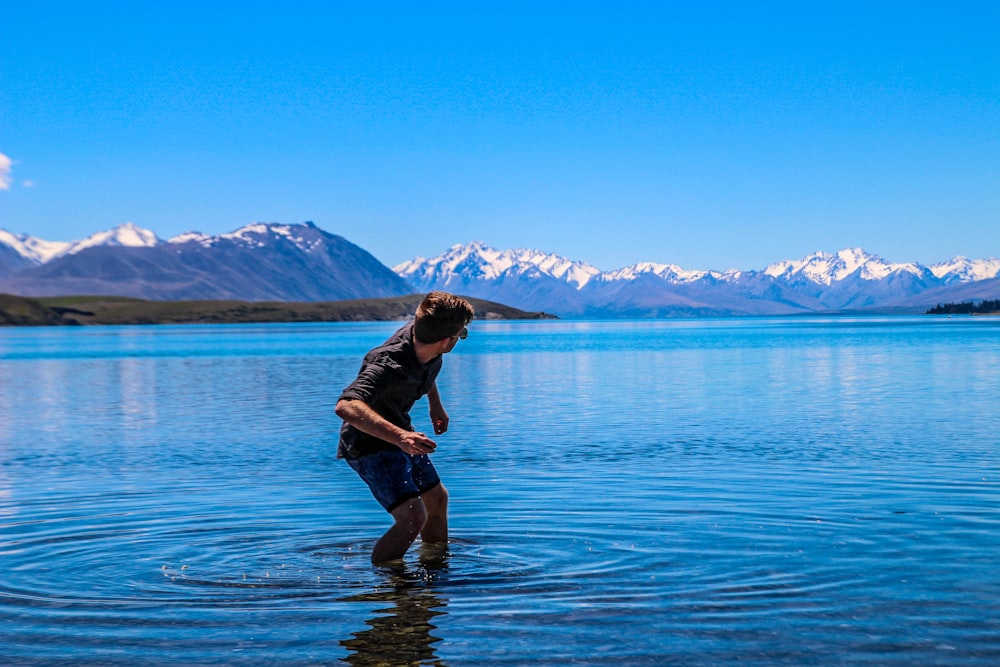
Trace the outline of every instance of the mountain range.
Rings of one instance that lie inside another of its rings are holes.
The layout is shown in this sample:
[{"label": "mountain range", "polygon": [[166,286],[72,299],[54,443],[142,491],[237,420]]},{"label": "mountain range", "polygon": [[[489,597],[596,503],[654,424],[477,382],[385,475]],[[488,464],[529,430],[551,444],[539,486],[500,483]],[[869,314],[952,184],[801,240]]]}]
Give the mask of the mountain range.
[{"label": "mountain range", "polygon": [[216,237],[192,231],[165,241],[130,222],[75,242],[54,242],[0,230],[0,291],[25,296],[100,294],[158,300],[235,299],[250,301],[319,301],[396,296],[441,289],[534,311],[544,311],[563,317],[640,317],[778,315],[817,312],[922,312],[936,304],[1000,297],[1000,259],[971,260],[961,257],[928,266],[917,263],[894,263],[855,247],[834,253],[817,252],[799,260],[781,261],[759,270],[688,270],[675,265],[645,262],[610,271],[539,250],[497,250],[478,242],[453,246],[435,258],[416,258],[390,269],[361,248],[308,222],[300,224],[255,223]]},{"label": "mountain range", "polygon": [[295,225],[250,224],[231,233],[215,236],[191,232],[163,241],[152,232],[128,223],[76,242],[52,242],[0,230],[0,291],[23,296],[114,295],[156,300],[235,299],[251,301],[323,301],[408,295],[414,291],[406,282],[369,253],[338,235],[330,234],[309,222]]},{"label": "mountain range", "polygon": [[1000,259],[971,260],[961,257],[927,267],[917,263],[893,263],[856,247],[835,253],[817,252],[797,261],[780,261],[761,270],[691,271],[672,264],[640,263],[612,271],[601,271],[589,264],[531,250],[496,250],[478,242],[454,247],[432,259],[417,258],[393,268],[418,290],[445,289],[514,304],[526,309],[547,310],[564,317],[622,317],[768,315],[820,312],[866,311],[922,312],[940,302],[987,298],[1000,293]]}]

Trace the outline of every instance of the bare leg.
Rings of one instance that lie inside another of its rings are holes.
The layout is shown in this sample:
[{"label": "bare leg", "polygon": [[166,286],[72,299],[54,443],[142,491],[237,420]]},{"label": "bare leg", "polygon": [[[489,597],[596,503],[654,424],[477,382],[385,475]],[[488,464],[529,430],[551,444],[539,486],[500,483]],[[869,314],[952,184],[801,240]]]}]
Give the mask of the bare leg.
[{"label": "bare leg", "polygon": [[427,512],[427,517],[420,534],[424,544],[437,544],[446,545],[448,541],[448,520],[447,516],[448,494],[442,483],[435,487],[421,496]]},{"label": "bare leg", "polygon": [[371,559],[373,563],[383,563],[388,561],[401,559],[405,553],[424,527],[428,518],[428,512],[421,498],[414,498],[395,508],[392,512],[394,524],[380,539],[376,544],[373,550]]}]

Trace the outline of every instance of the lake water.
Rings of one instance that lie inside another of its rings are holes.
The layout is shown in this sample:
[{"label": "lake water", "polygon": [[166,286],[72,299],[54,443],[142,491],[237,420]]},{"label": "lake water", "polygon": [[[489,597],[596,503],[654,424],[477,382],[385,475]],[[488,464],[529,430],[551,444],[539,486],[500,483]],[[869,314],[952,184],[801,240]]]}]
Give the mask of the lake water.
[{"label": "lake water", "polygon": [[[445,560],[426,559],[416,545],[400,569],[374,568],[367,558],[388,519],[335,450],[339,422],[331,410],[341,389],[355,376],[362,354],[397,328],[394,323],[0,329],[0,665],[659,665],[1000,664],[1000,318],[919,318],[809,318],[602,322],[479,322],[446,360],[438,385],[453,422],[433,458],[451,494],[452,544]],[[414,408],[416,426],[430,433],[425,401]]]}]

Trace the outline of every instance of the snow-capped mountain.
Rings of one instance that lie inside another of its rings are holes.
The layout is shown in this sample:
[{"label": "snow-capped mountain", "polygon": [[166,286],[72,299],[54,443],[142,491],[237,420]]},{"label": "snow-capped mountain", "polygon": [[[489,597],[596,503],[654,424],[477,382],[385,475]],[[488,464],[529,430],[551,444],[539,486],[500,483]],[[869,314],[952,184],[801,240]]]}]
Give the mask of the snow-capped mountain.
[{"label": "snow-capped mountain", "polygon": [[24,234],[15,234],[0,228],[0,247],[6,247],[31,264],[35,265],[44,263],[66,252],[73,244],[69,242],[48,241]]},{"label": "snow-capped mountain", "polygon": [[692,282],[710,275],[721,277],[721,274],[706,271],[692,270],[686,270],[676,265],[670,264],[660,264],[648,262],[642,262],[613,271],[599,273],[597,279],[602,281],[609,282],[621,280],[634,280],[645,274],[652,274],[670,283],[679,284]]},{"label": "snow-capped mountain", "polygon": [[498,251],[479,242],[453,246],[440,256],[432,259],[417,258],[394,267],[394,271],[419,291],[441,289],[504,303],[518,302],[521,309],[553,311],[552,304],[559,303],[561,312],[579,314],[583,308],[577,292],[601,271],[583,262],[574,262],[553,254],[524,249]]},{"label": "snow-capped mountain", "polygon": [[162,243],[154,232],[140,227],[131,222],[127,222],[111,229],[93,234],[82,240],[71,243],[65,251],[59,254],[76,254],[88,248],[101,246],[138,247],[154,247]]},{"label": "snow-capped mountain", "polygon": [[935,264],[929,267],[933,274],[947,284],[973,282],[987,280],[1000,276],[1000,259],[996,258],[977,260],[970,260],[962,256],[958,256],[949,261]]},{"label": "snow-capped mountain", "polygon": [[769,266],[763,271],[768,275],[790,282],[800,280],[828,286],[854,275],[866,280],[880,280],[894,273],[905,272],[920,276],[927,272],[926,268],[914,263],[900,264],[891,263],[875,255],[870,254],[859,248],[844,249],[835,254],[820,252],[814,253],[798,261],[782,261]]},{"label": "snow-capped mountain", "polygon": [[524,272],[535,268],[541,274],[569,283],[579,289],[601,272],[596,268],[583,262],[574,262],[556,255],[534,250],[522,249],[498,251],[478,241],[463,245],[455,245],[441,255],[431,260],[416,258],[392,268],[395,272],[417,286],[436,284],[450,284],[457,280],[501,280],[512,272]]},{"label": "snow-capped mountain", "polygon": [[928,267],[917,263],[894,263],[855,247],[834,253],[816,252],[801,259],[778,262],[760,270],[690,270],[668,263],[642,262],[608,272],[552,253],[529,249],[497,250],[479,242],[453,246],[435,258],[418,258],[389,269],[364,250],[311,224],[252,223],[220,236],[191,231],[164,241],[151,231],[128,223],[74,242],[53,242],[0,230],[0,291],[24,295],[113,294],[158,299],[219,299],[312,301],[391,296],[441,289],[565,317],[651,317],[709,315],[763,315],[855,310],[920,312],[941,302],[1000,297],[1000,259],[971,260],[960,256]]},{"label": "snow-capped mountain", "polygon": [[905,303],[908,309],[915,309],[913,298],[925,291],[952,284],[989,279],[1000,275],[1000,260],[969,260],[960,258],[928,268],[918,263],[894,263],[855,247],[834,253],[816,252],[800,260],[778,262],[759,271],[729,271],[687,270],[675,265],[644,262],[605,273],[588,264],[533,250],[499,251],[477,242],[453,246],[440,256],[430,259],[418,258],[393,269],[420,290],[446,289],[564,316],[646,316],[714,314],[782,314],[853,309],[889,309]]},{"label": "snow-capped mountain", "polygon": [[170,239],[166,242],[176,245],[195,243],[205,248],[209,248],[220,244],[231,243],[248,248],[253,247],[264,248],[277,241],[281,241],[291,243],[304,252],[311,252],[322,246],[325,233],[320,230],[312,223],[306,223],[302,225],[294,225],[274,223],[251,223],[232,232],[220,235],[210,235],[195,231],[186,232]]},{"label": "snow-capped mountain", "polygon": [[93,234],[82,240],[70,242],[50,241],[24,234],[16,235],[0,228],[0,245],[6,245],[34,265],[39,265],[68,254],[74,254],[91,247],[102,246],[151,247],[163,242],[151,231],[137,226],[130,221],[111,229]]},{"label": "snow-capped mountain", "polygon": [[47,259],[31,252],[32,244],[23,237],[14,237],[20,245],[6,244],[6,236],[0,238],[1,261],[17,253],[21,264],[0,273],[0,291],[29,296],[76,294],[120,295],[151,299],[236,299],[245,300],[318,301],[407,295],[413,291],[407,283],[364,250],[309,223],[294,225],[263,223],[249,224],[231,233],[213,236],[191,231],[164,242],[152,232],[129,223],[62,246]]},{"label": "snow-capped mountain", "polygon": [[893,263],[859,248],[849,248],[836,253],[816,252],[798,261],[784,261],[773,264],[764,270],[764,274],[802,294],[814,297],[829,310],[860,309],[889,306],[902,299],[939,285],[940,281],[928,268],[916,263]]}]

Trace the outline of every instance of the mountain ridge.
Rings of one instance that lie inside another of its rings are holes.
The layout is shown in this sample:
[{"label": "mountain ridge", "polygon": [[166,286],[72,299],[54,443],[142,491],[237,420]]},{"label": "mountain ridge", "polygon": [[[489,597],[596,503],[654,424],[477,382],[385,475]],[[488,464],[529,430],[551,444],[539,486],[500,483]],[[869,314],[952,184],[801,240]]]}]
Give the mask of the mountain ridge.
[{"label": "mountain ridge", "polygon": [[[434,259],[418,258],[392,268],[420,290],[444,289],[457,284],[470,293],[488,293],[491,298],[574,316],[633,316],[641,312],[660,317],[664,310],[677,314],[730,315],[785,314],[863,309],[918,308],[920,293],[939,289],[945,298],[952,287],[990,280],[1000,275],[1000,259],[972,260],[959,257],[927,267],[915,262],[893,263],[860,248],[849,248],[833,253],[818,251],[798,260],[779,261],[759,270],[688,270],[673,264],[642,262],[611,271],[601,271],[586,263],[577,262],[549,253],[527,250],[499,251],[477,242],[453,246]],[[540,295],[537,287],[546,280],[553,299]],[[552,266],[560,267],[559,273],[547,269]],[[565,278],[583,275],[585,280]]]},{"label": "mountain ridge", "polygon": [[[47,260],[35,253],[28,268],[0,271],[0,291],[27,296],[55,296],[65,294],[107,294],[159,300],[226,299],[293,301],[318,301],[403,296],[414,291],[408,284],[366,251],[337,235],[323,231],[310,222],[296,225],[257,222],[225,235],[214,236],[192,231],[165,242],[149,231],[127,224],[64,246]],[[51,246],[22,235],[14,250]]]},{"label": "mountain ridge", "polygon": [[239,299],[253,301],[321,301],[392,296],[441,289],[565,317],[654,317],[716,315],[774,315],[863,310],[923,311],[937,303],[996,297],[1000,288],[1000,258],[973,260],[960,256],[928,266],[915,262],[895,263],[855,246],[832,253],[819,250],[797,260],[781,260],[761,269],[691,270],[674,264],[645,261],[608,271],[552,253],[528,248],[497,250],[480,241],[453,245],[434,258],[418,257],[390,268],[342,237],[325,231],[310,222],[296,224],[254,222],[226,234],[211,235],[191,230],[166,240],[130,222],[72,242],[53,242],[0,229],[0,290],[26,296],[51,296],[70,293],[107,294],[166,300],[197,299]]}]

